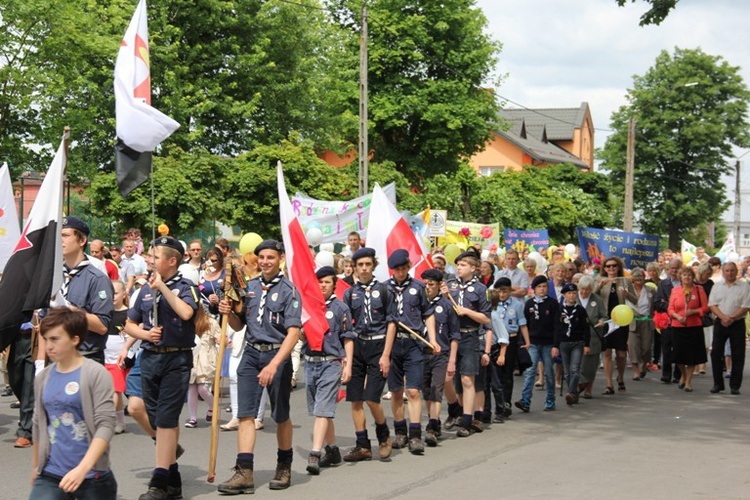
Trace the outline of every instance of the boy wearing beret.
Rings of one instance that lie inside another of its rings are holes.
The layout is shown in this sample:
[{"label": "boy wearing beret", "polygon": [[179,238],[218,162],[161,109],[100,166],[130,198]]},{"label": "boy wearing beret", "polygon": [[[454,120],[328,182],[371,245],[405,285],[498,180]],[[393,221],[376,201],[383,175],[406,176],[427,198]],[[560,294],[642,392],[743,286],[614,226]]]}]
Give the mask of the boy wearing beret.
[{"label": "boy wearing beret", "polygon": [[578,387],[582,359],[584,354],[589,355],[590,333],[588,315],[584,307],[577,302],[578,294],[578,289],[576,285],[571,283],[565,283],[562,288],[563,301],[560,307],[559,312],[555,319],[553,357],[561,355],[564,369],[564,376],[568,384],[568,388],[565,398],[568,405],[576,404],[579,400]]},{"label": "boy wearing beret", "polygon": [[[195,336],[195,315],[199,305],[198,293],[193,282],[182,277],[178,270],[184,252],[181,244],[170,236],[154,239],[154,270],[147,284],[143,286],[128,315],[124,331],[128,334],[143,341],[140,362],[143,398],[151,427],[156,430],[156,461],[148,491],[139,497],[140,500],[160,500],[170,498],[181,498],[181,479],[177,464],[176,451],[179,434],[179,418],[188,390],[190,374],[193,363],[193,349]],[[156,317],[154,317],[154,302],[156,306]]]}]

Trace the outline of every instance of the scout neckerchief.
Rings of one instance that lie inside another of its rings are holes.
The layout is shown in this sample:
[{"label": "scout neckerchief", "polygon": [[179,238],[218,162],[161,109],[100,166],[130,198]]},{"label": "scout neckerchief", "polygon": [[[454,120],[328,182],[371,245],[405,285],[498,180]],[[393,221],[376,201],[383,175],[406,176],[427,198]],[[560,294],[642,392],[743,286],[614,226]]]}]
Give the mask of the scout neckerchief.
[{"label": "scout neckerchief", "polygon": [[260,299],[260,301],[257,318],[257,321],[260,325],[262,322],[262,318],[266,301],[267,294],[270,289],[281,281],[284,276],[280,271],[270,282],[266,282],[261,273],[260,282],[262,286],[262,293]]},{"label": "scout neckerchief", "polygon": [[[170,288],[177,283],[182,279],[182,274],[179,272],[164,282],[167,288]],[[157,293],[155,299],[157,304],[159,303],[161,298],[161,294]]]},{"label": "scout neckerchief", "polygon": [[336,298],[336,296],[335,294],[331,294],[331,295],[325,302],[327,308]]},{"label": "scout neckerchief", "polygon": [[464,292],[472,285],[477,282],[477,277],[472,277],[468,282],[464,283],[459,280],[459,284],[458,305],[464,308],[464,302],[463,304],[464,296]]},{"label": "scout neckerchief", "polygon": [[69,290],[69,286],[71,281],[74,276],[81,272],[84,268],[90,264],[90,262],[85,256],[84,259],[73,268],[71,269],[64,263],[64,281],[61,290],[63,296],[67,301]]},{"label": "scout neckerchief", "polygon": [[563,303],[563,311],[562,315],[563,319],[563,322],[567,323],[567,327],[566,336],[569,338],[571,335],[572,329],[574,325],[574,322],[578,322],[574,315],[577,304],[570,305]]},{"label": "scout neckerchief", "polygon": [[533,301],[534,303],[532,307],[534,314],[536,320],[539,320],[539,304],[543,303],[548,297],[548,295],[546,295],[540,298],[535,295],[533,297]]},{"label": "scout neckerchief", "polygon": [[365,290],[364,299],[365,317],[364,315],[365,324],[372,324],[371,296],[371,291],[378,283],[377,279],[373,277],[369,284],[366,285],[360,282],[360,286]]},{"label": "scout neckerchief", "polygon": [[396,292],[397,312],[400,317],[403,313],[404,309],[403,302],[403,292],[407,289],[411,282],[411,278],[408,276],[400,285],[396,282],[395,278],[391,277],[390,282]]},{"label": "scout neckerchief", "polygon": [[501,314],[501,319],[505,320],[505,316],[510,305],[510,299],[509,299],[505,301],[500,301],[499,303],[503,308],[503,310]]}]

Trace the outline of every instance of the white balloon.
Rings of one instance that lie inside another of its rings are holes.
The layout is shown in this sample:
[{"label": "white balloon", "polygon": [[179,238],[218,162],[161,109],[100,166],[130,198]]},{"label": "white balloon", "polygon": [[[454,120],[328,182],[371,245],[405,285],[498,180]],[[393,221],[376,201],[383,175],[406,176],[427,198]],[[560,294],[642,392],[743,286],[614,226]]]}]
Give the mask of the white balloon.
[{"label": "white balloon", "polygon": [[481,259],[484,261],[488,259],[490,253],[488,249],[483,249],[481,255]]},{"label": "white balloon", "polygon": [[576,252],[576,248],[574,244],[570,243],[567,243],[564,248],[567,253],[571,256],[575,254]]},{"label": "white balloon", "polygon": [[334,267],[334,254],[328,251],[322,250],[316,255],[315,260],[316,264],[320,269],[320,267],[329,266]]},{"label": "white balloon", "polygon": [[734,251],[732,251],[728,253],[726,257],[726,261],[729,262],[738,263],[740,260],[739,254]]},{"label": "white balloon", "polygon": [[536,270],[537,274],[542,274],[546,272],[547,268],[547,262],[545,258],[538,252],[532,252],[527,256],[533,260],[537,263]]},{"label": "white balloon", "polygon": [[321,230],[317,228],[311,228],[307,230],[306,237],[309,246],[317,246],[322,242],[323,234]]},{"label": "white balloon", "polygon": [[320,250],[323,251],[333,252],[334,250],[334,244],[332,243],[321,243],[320,246]]}]

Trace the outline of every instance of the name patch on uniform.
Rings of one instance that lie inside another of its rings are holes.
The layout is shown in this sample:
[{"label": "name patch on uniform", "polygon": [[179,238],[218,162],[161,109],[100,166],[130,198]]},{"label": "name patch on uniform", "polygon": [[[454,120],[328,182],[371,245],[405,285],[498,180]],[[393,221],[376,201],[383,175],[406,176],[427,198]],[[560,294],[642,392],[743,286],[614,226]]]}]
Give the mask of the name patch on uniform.
[{"label": "name patch on uniform", "polygon": [[443,311],[443,310],[442,306],[437,306],[435,310],[438,313],[442,313]]},{"label": "name patch on uniform", "polygon": [[412,287],[409,291],[410,295],[415,295],[417,294],[417,290],[413,288]]},{"label": "name patch on uniform", "polygon": [[274,293],[273,295],[272,293],[271,300],[273,301],[277,301],[278,297],[278,293]]},{"label": "name patch on uniform", "polygon": [[151,294],[145,294],[144,298],[142,299],[145,300],[152,300],[152,298],[153,298]]},{"label": "name patch on uniform", "polygon": [[100,290],[98,296],[99,294],[100,299],[105,300],[106,300],[107,296],[106,291],[102,290]]},{"label": "name patch on uniform", "polygon": [[335,316],[334,315],[332,311],[327,311],[325,316],[326,316],[327,319],[331,319]]},{"label": "name patch on uniform", "polygon": [[372,292],[372,297],[376,298],[380,297],[380,292],[377,290],[376,290]]},{"label": "name patch on uniform", "polygon": [[247,297],[249,298],[253,298],[255,297],[255,293],[252,291],[248,291],[246,294]]}]

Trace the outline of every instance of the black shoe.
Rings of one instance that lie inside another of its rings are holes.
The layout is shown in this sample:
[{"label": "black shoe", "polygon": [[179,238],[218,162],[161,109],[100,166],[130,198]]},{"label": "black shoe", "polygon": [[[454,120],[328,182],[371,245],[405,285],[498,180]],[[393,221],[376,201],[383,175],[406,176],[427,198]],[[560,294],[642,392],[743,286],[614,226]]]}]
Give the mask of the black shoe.
[{"label": "black shoe", "polygon": [[733,388],[731,389],[730,390],[730,394],[733,395],[740,395],[740,393],[739,389]]},{"label": "black shoe", "polygon": [[680,381],[680,379],[678,378],[673,378],[672,381],[672,383],[679,383]]},{"label": "black shoe", "polygon": [[661,377],[660,379],[662,383],[669,384],[671,384],[671,379],[668,377]]},{"label": "black shoe", "polygon": [[6,386],[2,392],[1,391],[0,396],[5,397],[13,395],[13,392],[11,388],[7,386]]},{"label": "black shoe", "polygon": [[183,498],[181,485],[169,485],[167,491],[169,500],[179,500]]},{"label": "black shoe", "polygon": [[19,401],[16,401],[12,403],[11,402],[10,407],[12,409],[18,409],[22,406],[21,405]]},{"label": "black shoe", "polygon": [[493,423],[498,423],[500,424],[505,423],[506,418],[505,416],[505,412],[501,413],[496,413],[493,419]]},{"label": "black shoe", "polygon": [[425,431],[425,440],[424,438],[425,444],[429,447],[436,447],[438,443],[437,437],[435,433],[432,429],[430,429]]},{"label": "black shoe", "polygon": [[325,446],[325,452],[319,462],[319,466],[322,468],[341,465],[342,461],[342,457],[338,446]]},{"label": "black shoe", "polygon": [[321,458],[319,454],[313,454],[311,453],[308,457],[308,463],[306,469],[308,473],[312,475],[316,475],[316,476],[320,474],[320,462]]},{"label": "black shoe", "polygon": [[139,500],[169,500],[169,494],[166,489],[158,488],[154,486],[150,486],[147,492],[139,496]]},{"label": "black shoe", "polygon": [[723,387],[716,385],[710,389],[710,393],[715,394],[725,390],[724,387]]},{"label": "black shoe", "polygon": [[445,429],[447,430],[451,430],[456,425],[456,421],[457,419],[455,417],[449,416],[446,420],[444,424]]},{"label": "black shoe", "polygon": [[527,413],[531,410],[530,409],[529,405],[524,402],[519,400],[515,402],[515,406],[519,409],[526,413]]}]

